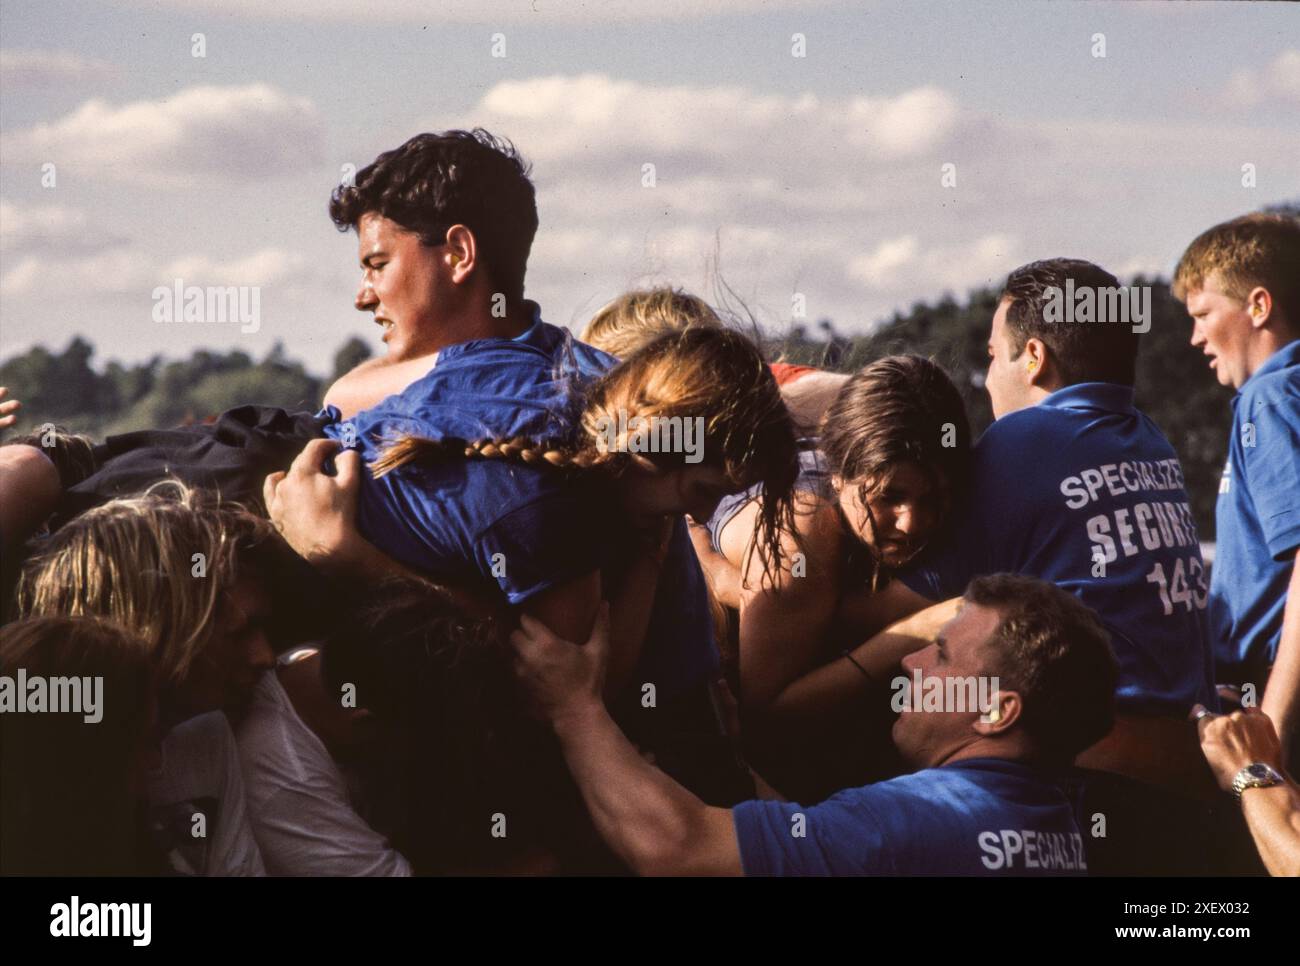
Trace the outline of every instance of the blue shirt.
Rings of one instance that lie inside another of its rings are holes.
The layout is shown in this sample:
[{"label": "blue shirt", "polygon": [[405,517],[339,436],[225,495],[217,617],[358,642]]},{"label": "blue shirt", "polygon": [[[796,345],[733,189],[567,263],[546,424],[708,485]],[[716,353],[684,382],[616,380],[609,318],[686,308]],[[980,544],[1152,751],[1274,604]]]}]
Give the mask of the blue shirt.
[{"label": "blue shirt", "polygon": [[[826,466],[824,457],[820,450],[813,448],[814,440],[802,440],[810,448],[803,448],[798,451],[799,469],[794,486],[794,490],[809,492],[826,499],[835,499],[830,483],[830,473]],[[721,536],[727,525],[750,502],[761,496],[762,484],[756,485],[737,494],[730,494],[722,498],[707,524],[713,549],[718,553],[722,554]]]},{"label": "blue shirt", "polygon": [[[618,576],[625,533],[600,482],[555,470],[499,459],[454,460],[406,465],[378,479],[363,473],[358,518],[359,531],[377,546],[406,565],[455,583],[474,576],[495,583],[512,606],[598,568]],[[427,376],[348,421],[336,421],[324,429],[328,436],[351,443],[370,464],[390,440],[408,432],[433,439],[522,437],[571,441],[582,404],[582,391],[617,360],[575,339],[567,331],[543,322],[535,307],[533,325],[518,337],[477,340],[444,347]],[[680,521],[669,544],[634,684],[655,683],[657,695],[670,697],[716,674],[719,665],[706,586],[684,519]]]},{"label": "blue shirt", "polygon": [[969,759],[840,793],[813,807],[770,801],[748,801],[732,810],[745,875],[947,874],[952,875],[1081,875],[1087,871],[1083,843],[1070,803],[1061,789],[1028,764],[1005,759]]},{"label": "blue shirt", "polygon": [[[378,479],[363,473],[357,524],[362,534],[402,563],[453,583],[475,576],[497,584],[512,606],[600,567],[605,559],[604,521],[591,512],[590,486],[550,467],[538,467],[501,459],[454,459],[433,463],[410,463]],[[409,433],[434,439],[527,438],[565,441],[573,438],[583,385],[614,360],[535,317],[533,325],[515,339],[491,338],[455,344],[441,350],[431,371],[401,391],[349,420],[328,425],[324,433],[357,449],[369,464],[395,439]]]},{"label": "blue shirt", "polygon": [[1243,385],[1233,400],[1233,425],[1216,508],[1217,549],[1211,576],[1209,613],[1217,661],[1226,665],[1271,663],[1275,659],[1296,550],[1300,545],[1300,341],[1293,341],[1270,357]]},{"label": "blue shirt", "polygon": [[1117,701],[1126,711],[1185,715],[1194,702],[1216,708],[1207,617],[1208,581],[1177,455],[1156,425],[1133,405],[1133,388],[1110,383],[1081,383],[1054,392],[1038,404],[1006,415],[992,424],[974,446],[971,488],[948,534],[899,576],[909,588],[935,601],[962,594],[972,577],[1001,572],[1024,574],[1051,581],[1082,598],[1109,630],[1120,669]]}]

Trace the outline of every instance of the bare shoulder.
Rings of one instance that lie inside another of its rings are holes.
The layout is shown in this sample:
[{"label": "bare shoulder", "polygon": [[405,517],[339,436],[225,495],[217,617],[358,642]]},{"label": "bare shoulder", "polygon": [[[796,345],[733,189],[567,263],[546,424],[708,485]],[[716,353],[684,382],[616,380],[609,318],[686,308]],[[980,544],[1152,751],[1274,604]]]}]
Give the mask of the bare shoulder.
[{"label": "bare shoulder", "polygon": [[401,392],[414,382],[428,373],[436,360],[436,354],[395,363],[385,357],[366,360],[336,380],[326,393],[323,403],[336,406],[346,419],[362,410],[376,405],[389,396]]},{"label": "bare shoulder", "polygon": [[[807,490],[795,490],[793,501],[794,513],[792,522],[794,534],[801,544],[812,544],[821,549],[833,550],[838,548],[840,533],[838,512],[834,502]],[[746,503],[726,524],[720,534],[720,543],[725,557],[734,565],[740,566],[753,550],[752,541],[761,508],[761,498]],[[792,535],[787,533],[783,535],[783,541],[788,541]]]}]

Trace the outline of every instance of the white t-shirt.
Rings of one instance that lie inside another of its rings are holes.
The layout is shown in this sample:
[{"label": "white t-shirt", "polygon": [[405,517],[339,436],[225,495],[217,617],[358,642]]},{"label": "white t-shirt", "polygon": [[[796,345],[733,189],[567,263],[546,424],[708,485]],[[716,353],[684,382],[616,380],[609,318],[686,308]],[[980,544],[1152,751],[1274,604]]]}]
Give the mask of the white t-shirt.
[{"label": "white t-shirt", "polygon": [[266,672],[255,688],[252,702],[237,730],[238,753],[242,763],[252,827],[270,875],[337,876],[411,876],[410,863],[358,815],[352,806],[345,779],[323,743],[298,715],[274,671]]},{"label": "white t-shirt", "polygon": [[267,874],[249,822],[239,758],[230,725],[222,712],[214,710],[187,720],[172,728],[161,742],[162,767],[149,778],[149,819],[154,840],[165,850],[171,867],[180,874],[218,876],[262,876]]}]

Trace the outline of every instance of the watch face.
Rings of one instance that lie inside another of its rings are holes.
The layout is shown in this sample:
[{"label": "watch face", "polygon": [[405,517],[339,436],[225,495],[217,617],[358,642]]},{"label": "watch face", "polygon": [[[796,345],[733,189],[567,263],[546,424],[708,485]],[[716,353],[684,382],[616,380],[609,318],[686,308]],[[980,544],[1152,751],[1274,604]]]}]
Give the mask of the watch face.
[{"label": "watch face", "polygon": [[1255,778],[1264,779],[1270,777],[1270,770],[1267,765],[1260,763],[1252,763],[1247,769],[1251,776]]}]

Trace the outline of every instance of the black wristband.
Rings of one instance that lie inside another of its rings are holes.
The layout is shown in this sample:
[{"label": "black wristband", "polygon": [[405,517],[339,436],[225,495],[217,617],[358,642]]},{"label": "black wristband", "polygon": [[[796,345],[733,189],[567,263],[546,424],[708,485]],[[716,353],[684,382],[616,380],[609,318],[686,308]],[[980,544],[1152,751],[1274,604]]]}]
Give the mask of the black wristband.
[{"label": "black wristband", "polygon": [[867,681],[874,684],[874,680],[864,667],[854,658],[850,650],[845,649],[842,653],[842,656],[847,659],[850,663],[860,671]]}]

